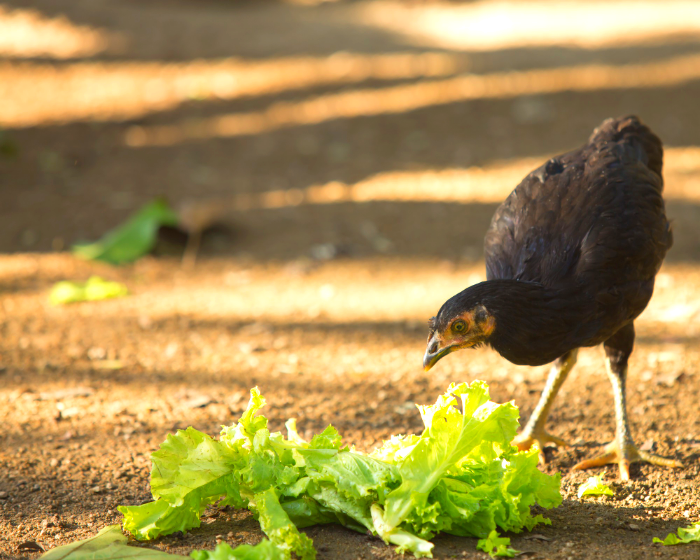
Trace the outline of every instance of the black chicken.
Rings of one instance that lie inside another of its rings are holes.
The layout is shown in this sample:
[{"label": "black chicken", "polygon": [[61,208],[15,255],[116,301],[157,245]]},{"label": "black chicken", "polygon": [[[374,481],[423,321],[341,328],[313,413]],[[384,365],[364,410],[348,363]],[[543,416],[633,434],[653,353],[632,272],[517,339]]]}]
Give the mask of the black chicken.
[{"label": "black chicken", "polygon": [[613,386],[616,414],[616,437],[599,457],[576,464],[576,470],[618,462],[622,480],[629,479],[629,463],[642,460],[658,465],[676,467],[682,464],[639,450],[631,437],[626,409],[625,384],[628,361],[635,337],[633,320],[645,309],[652,295],[655,277],[673,240],[662,197],[662,144],[658,137],[634,116],[605,120],[581,149],[553,158],[527,176],[496,211],[485,239],[486,281],[470,287],[449,299],[431,321],[424,366],[428,371],[439,359],[456,350],[487,344],[512,363],[535,366],[555,361],[537,407],[515,444],[525,450],[537,441],[541,451],[546,443],[567,444],[544,430],[546,419],[557,392],[576,362],[577,348],[604,344],[608,375]]}]

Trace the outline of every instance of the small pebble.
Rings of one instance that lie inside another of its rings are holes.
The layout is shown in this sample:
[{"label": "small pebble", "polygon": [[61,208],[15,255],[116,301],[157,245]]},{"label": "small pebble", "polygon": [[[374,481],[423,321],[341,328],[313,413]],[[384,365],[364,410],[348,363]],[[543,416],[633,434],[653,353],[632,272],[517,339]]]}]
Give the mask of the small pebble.
[{"label": "small pebble", "polygon": [[90,491],[96,494],[98,494],[102,492],[102,488],[98,485],[91,488]]},{"label": "small pebble", "polygon": [[632,523],[631,522],[628,526],[630,530],[637,531],[641,530],[640,529],[640,526],[636,524]]},{"label": "small pebble", "polygon": [[91,360],[100,360],[106,357],[107,353],[105,349],[100,347],[90,347],[87,352],[88,358]]},{"label": "small pebble", "polygon": [[0,499],[5,499],[9,498],[9,496],[8,492],[4,491],[0,491]]},{"label": "small pebble", "polygon": [[36,491],[40,490],[40,486],[37,484],[36,484],[32,486],[32,491]]}]

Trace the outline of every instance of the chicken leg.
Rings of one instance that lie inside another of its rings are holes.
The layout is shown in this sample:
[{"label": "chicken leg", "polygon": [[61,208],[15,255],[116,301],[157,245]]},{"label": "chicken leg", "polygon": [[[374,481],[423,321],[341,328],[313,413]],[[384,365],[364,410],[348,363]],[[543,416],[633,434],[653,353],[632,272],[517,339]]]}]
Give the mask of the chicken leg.
[{"label": "chicken leg", "polygon": [[563,440],[547,433],[544,428],[550,409],[561,386],[576,363],[578,348],[568,352],[556,360],[551,369],[539,401],[521,434],[514,439],[512,443],[522,450],[529,449],[533,443],[537,443],[540,451],[539,455],[540,463],[546,462],[544,451],[544,445],[550,442],[560,446],[569,445]]},{"label": "chicken leg", "polygon": [[626,408],[626,378],[629,357],[632,351],[635,335],[633,324],[629,323],[604,343],[607,372],[613,388],[613,392],[616,416],[616,435],[614,440],[605,446],[604,453],[592,459],[582,461],[573,467],[574,471],[614,463],[619,464],[620,478],[624,481],[629,480],[629,467],[632,462],[645,461],[656,465],[668,467],[683,467],[682,463],[655,455],[638,449],[631,436]]}]

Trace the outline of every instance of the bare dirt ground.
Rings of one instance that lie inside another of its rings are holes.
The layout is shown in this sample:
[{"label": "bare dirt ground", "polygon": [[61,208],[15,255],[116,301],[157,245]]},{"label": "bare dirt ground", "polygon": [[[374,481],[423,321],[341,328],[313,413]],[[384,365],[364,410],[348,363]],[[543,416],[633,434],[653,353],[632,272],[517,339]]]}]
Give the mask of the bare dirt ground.
[{"label": "bare dirt ground", "polygon": [[[411,403],[430,403],[453,381],[487,380],[495,401],[514,400],[526,418],[536,403],[548,369],[515,367],[485,348],[452,356],[426,374],[420,369],[428,319],[447,297],[484,277],[481,239],[496,206],[524,174],[549,155],[579,145],[603,118],[636,112],[666,141],[667,212],[674,221],[676,242],[660,275],[653,301],[637,322],[638,338],[629,373],[629,407],[636,440],[686,464],[676,471],[635,464],[632,483],[618,484],[616,468],[603,469],[616,497],[577,500],[576,489],[590,474],[570,471],[577,460],[594,455],[614,434],[612,399],[600,348],[584,349],[550,416],[550,430],[573,445],[548,451],[547,472],[562,472],[563,506],[549,513],[553,525],[513,537],[513,546],[538,558],[700,558],[700,545],[663,548],[650,541],[700,518],[700,116],[700,33],[672,0],[659,9],[642,2],[628,33],[613,29],[567,41],[561,26],[618,18],[629,2],[568,3],[569,15],[555,2],[523,20],[518,36],[489,33],[484,48],[448,34],[445,22],[489,16],[491,3],[405,5],[379,2],[344,2],[316,5],[246,2],[7,0],[0,3],[0,122],[3,130],[0,172],[0,558],[37,557],[17,546],[34,540],[47,549],[87,536],[120,519],[116,506],[148,501],[149,455],[170,431],[190,425],[212,434],[237,419],[254,384],[263,391],[273,430],[295,416],[303,434],[333,423],[349,442],[368,450],[391,434],[419,430],[420,418]],[[216,198],[227,210],[223,228],[205,237],[195,269],[180,266],[181,245],[163,241],[156,255],[120,269],[77,261],[64,250],[77,240],[96,239],[144,203],[163,193],[173,204]],[[208,514],[200,530],[159,540],[154,546],[179,554],[225,541],[255,543],[263,536],[246,511]],[[86,279],[91,273],[127,283],[129,298],[56,308],[47,303],[49,286],[62,279]],[[308,528],[322,559],[391,558],[395,553],[379,540],[333,527]],[[474,539],[438,537],[435,558],[482,558]]]}]

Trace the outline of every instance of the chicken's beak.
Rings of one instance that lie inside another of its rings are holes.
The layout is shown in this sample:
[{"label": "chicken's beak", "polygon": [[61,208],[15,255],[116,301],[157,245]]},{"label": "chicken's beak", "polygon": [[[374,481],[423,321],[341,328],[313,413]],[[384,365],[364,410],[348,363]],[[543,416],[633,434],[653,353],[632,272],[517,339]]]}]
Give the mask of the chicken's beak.
[{"label": "chicken's beak", "polygon": [[431,369],[441,358],[459,348],[455,345],[440,348],[440,344],[436,333],[429,339],[423,361],[424,370],[427,371]]}]

